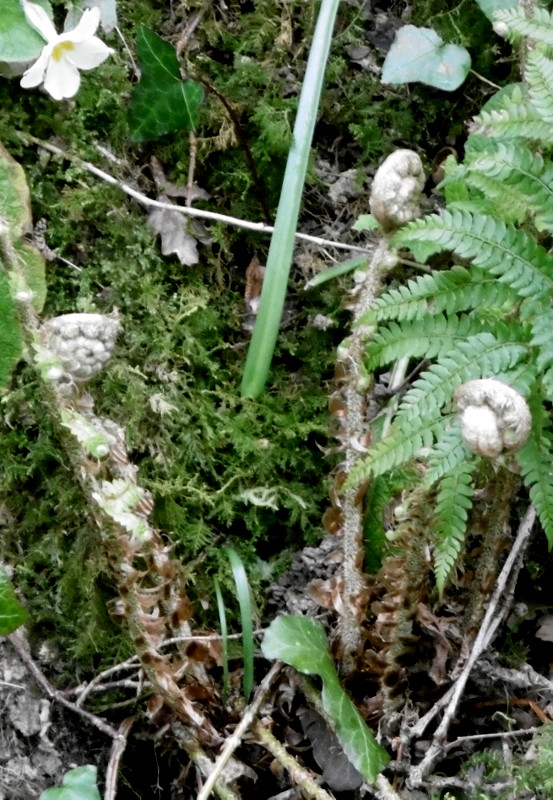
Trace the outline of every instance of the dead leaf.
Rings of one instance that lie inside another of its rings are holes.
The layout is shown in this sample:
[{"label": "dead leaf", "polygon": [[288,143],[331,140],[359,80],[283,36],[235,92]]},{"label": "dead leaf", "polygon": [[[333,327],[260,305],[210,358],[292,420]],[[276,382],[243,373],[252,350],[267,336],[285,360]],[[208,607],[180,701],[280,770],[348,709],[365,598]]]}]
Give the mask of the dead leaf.
[{"label": "dead leaf", "polygon": [[[195,237],[188,233],[187,229],[190,221],[177,211],[172,211],[167,209],[155,208],[149,214],[147,218],[147,224],[155,233],[161,235],[161,248],[163,255],[176,254],[181,264],[191,266],[198,263],[199,257]],[[160,195],[159,200],[163,202],[169,202],[169,198],[165,195]]]},{"label": "dead leaf", "polygon": [[352,791],[360,787],[363,782],[363,777],[351,763],[345,754],[335,734],[331,731],[322,717],[312,709],[299,710],[300,721],[305,735],[310,740],[313,750],[313,755],[318,765],[323,771],[323,779],[333,791],[339,792],[346,791]]},{"label": "dead leaf", "polygon": [[541,618],[539,627],[536,632],[536,638],[546,641],[553,642],[553,614],[547,614]]}]

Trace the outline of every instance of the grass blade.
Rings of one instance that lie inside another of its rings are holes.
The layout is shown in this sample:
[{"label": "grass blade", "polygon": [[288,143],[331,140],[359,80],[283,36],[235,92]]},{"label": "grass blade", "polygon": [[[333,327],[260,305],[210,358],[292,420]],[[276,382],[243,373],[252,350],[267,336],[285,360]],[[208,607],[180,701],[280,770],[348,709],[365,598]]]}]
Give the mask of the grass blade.
[{"label": "grass blade", "polygon": [[229,686],[229,671],[228,648],[228,633],[226,612],[219,581],[214,577],[214,587],[216,596],[221,632],[222,658],[223,662],[223,700],[225,703],[228,696]]},{"label": "grass blade", "polygon": [[235,550],[231,547],[224,547],[230,562],[240,610],[242,637],[244,671],[243,676],[243,688],[245,700],[248,701],[253,687],[253,671],[254,649],[253,626],[253,613],[249,583],[243,563]]},{"label": "grass blade", "polygon": [[326,65],[331,45],[333,26],[340,0],[322,0],[309,56],[293,133],[293,141],[288,157],[268,258],[258,314],[247,356],[241,388],[242,397],[256,398],[262,393],[267,379],[278,334],[291,264],[300,205]]}]

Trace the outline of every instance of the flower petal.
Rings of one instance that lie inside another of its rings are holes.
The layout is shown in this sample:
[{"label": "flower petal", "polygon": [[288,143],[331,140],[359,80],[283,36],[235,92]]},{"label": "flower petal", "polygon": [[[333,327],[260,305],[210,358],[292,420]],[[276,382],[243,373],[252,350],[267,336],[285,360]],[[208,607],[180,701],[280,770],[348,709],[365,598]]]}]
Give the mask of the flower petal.
[{"label": "flower petal", "polygon": [[32,88],[37,86],[43,82],[45,73],[49,59],[50,48],[48,45],[43,49],[41,54],[35,63],[25,71],[21,79],[20,84],[22,88]]},{"label": "flower petal", "polygon": [[100,12],[98,7],[94,7],[85,10],[76,27],[72,30],[65,33],[72,42],[80,42],[94,36],[98,27],[100,20]]},{"label": "flower petal", "polygon": [[97,66],[107,59],[110,54],[114,52],[111,48],[107,47],[98,37],[94,36],[86,41],[75,43],[73,49],[67,53],[66,57],[73,65],[82,70],[90,70]]},{"label": "flower petal", "polygon": [[57,33],[52,22],[43,8],[36,3],[28,2],[28,0],[22,0],[22,6],[28,22],[38,31],[45,40],[49,42],[57,38]]},{"label": "flower petal", "polygon": [[46,71],[46,76],[44,82],[44,89],[56,100],[72,97],[77,93],[80,83],[80,76],[78,70],[69,62],[67,58],[63,58],[58,61],[50,58]]}]

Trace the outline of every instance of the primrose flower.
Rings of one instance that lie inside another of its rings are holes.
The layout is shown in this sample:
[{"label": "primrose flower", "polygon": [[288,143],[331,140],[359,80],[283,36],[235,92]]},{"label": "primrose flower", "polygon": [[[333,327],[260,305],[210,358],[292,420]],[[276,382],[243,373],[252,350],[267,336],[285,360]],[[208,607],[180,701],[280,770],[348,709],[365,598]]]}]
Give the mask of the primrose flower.
[{"label": "primrose flower", "polygon": [[37,4],[23,0],[23,8],[28,21],[47,42],[38,59],[23,75],[20,84],[23,88],[32,88],[44,83],[45,90],[56,100],[73,97],[79,89],[80,81],[79,70],[90,70],[102,63],[113,51],[94,35],[99,25],[100,13],[97,7],[85,10],[77,26],[72,30],[59,34],[44,9]]}]

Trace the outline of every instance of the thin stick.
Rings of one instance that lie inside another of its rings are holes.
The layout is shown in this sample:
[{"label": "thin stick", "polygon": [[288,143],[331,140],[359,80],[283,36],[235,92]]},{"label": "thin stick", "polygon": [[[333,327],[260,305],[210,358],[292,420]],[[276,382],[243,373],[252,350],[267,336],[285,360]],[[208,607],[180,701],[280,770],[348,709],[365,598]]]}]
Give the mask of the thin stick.
[{"label": "thin stick", "polygon": [[[457,680],[446,695],[444,716],[433,737],[432,742],[423,760],[410,773],[408,784],[414,788],[420,786],[437,759],[444,750],[444,743],[471,672],[476,662],[491,642],[503,617],[502,609],[500,603],[509,583],[514,566],[526,547],[536,518],[536,510],[530,505],[521,521],[516,539],[501,571],[487,610],[467,661]],[[429,712],[411,731],[416,730],[420,736],[431,718]],[[425,723],[424,727],[420,730],[423,719]],[[443,707],[444,703],[440,701],[439,706]]]},{"label": "thin stick", "polygon": [[288,772],[293,783],[299,787],[306,795],[314,800],[333,800],[333,796],[329,794],[316,783],[311,773],[298,762],[274,736],[261,722],[257,721],[252,725],[252,730],[263,745]]},{"label": "thin stick", "polygon": [[104,800],[115,800],[117,792],[117,784],[120,762],[128,741],[128,736],[133,725],[136,720],[136,716],[131,716],[124,720],[119,727],[119,738],[113,742],[105,778],[105,783]]},{"label": "thin stick", "polygon": [[35,680],[50,698],[60,703],[67,708],[81,716],[105,734],[116,740],[123,738],[120,733],[105,722],[100,718],[81,708],[74,703],[68,700],[59,692],[54,688],[40,670],[30,654],[29,647],[21,627],[8,637],[8,640],[14,648],[23,662],[25,664]]},{"label": "thin stick", "polygon": [[[26,144],[32,143],[56,155],[67,159],[110,184],[115,186],[126,194],[145,206],[174,211],[188,216],[220,222],[240,228],[255,231],[264,234],[270,234],[274,233],[274,227],[261,223],[254,222],[205,210],[158,201],[150,198],[92,164],[77,157],[48,142],[39,139],[29,134],[18,132],[19,138]],[[328,246],[344,250],[372,254],[374,249],[334,241],[302,233],[296,232],[295,238],[321,246]]]},{"label": "thin stick", "polygon": [[228,737],[222,750],[216,760],[212,771],[198,795],[196,800],[208,800],[215,784],[220,777],[227,763],[241,742],[243,736],[252,723],[262,704],[265,700],[273,683],[282,669],[282,662],[276,661],[273,665],[260,684],[256,692],[253,700],[245,710],[239,723],[234,730],[230,737]]}]

